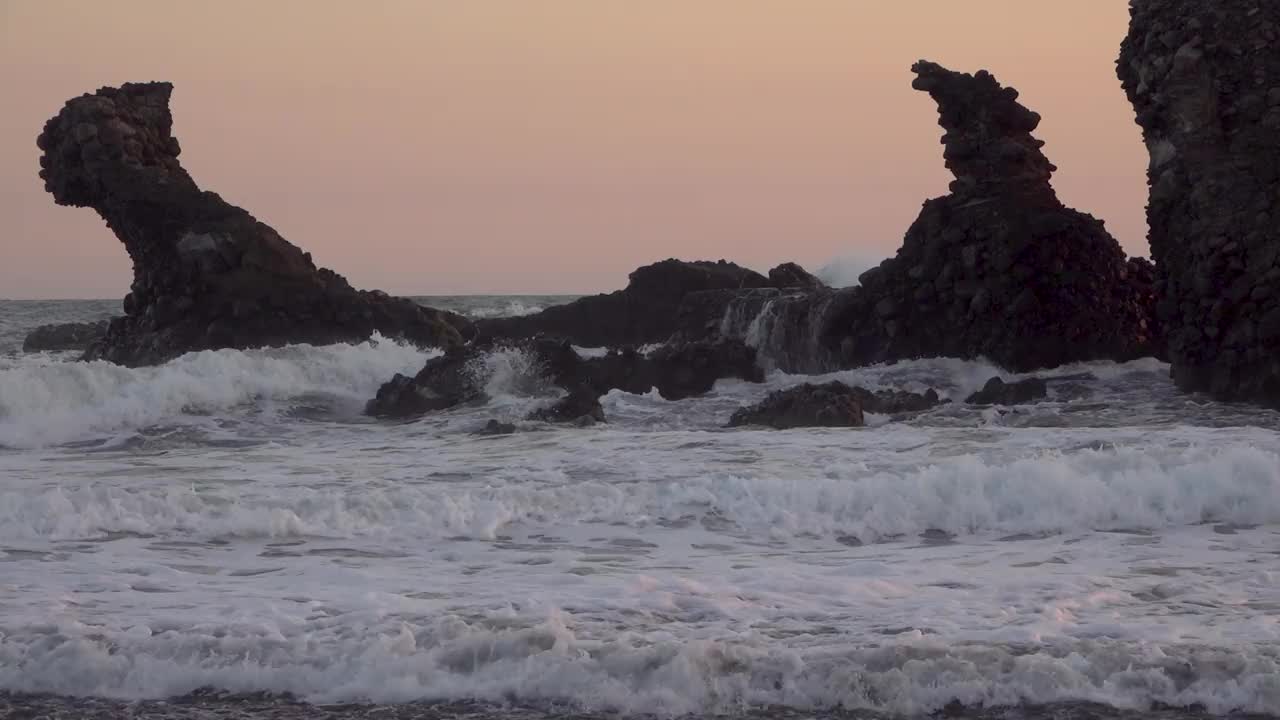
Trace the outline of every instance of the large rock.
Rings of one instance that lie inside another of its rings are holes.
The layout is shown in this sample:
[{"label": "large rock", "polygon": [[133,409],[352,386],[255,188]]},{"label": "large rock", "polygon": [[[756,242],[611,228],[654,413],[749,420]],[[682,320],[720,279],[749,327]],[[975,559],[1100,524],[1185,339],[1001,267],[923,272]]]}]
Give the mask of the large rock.
[{"label": "large rock", "polygon": [[1173,377],[1182,389],[1208,392],[1219,398],[1280,406],[1280,54],[1280,3],[1255,0],[1132,0],[1129,32],[1121,47],[1117,73],[1136,114],[1150,156],[1148,217],[1150,246],[1158,271],[1159,317],[1167,332]]},{"label": "large rock", "polygon": [[134,281],[124,304],[125,316],[112,322],[104,338],[90,347],[85,356],[131,365],[159,363],[188,351],[228,347],[241,348],[303,342],[319,344],[367,339],[375,332],[425,345],[448,347],[459,344],[465,320],[378,292],[357,291],[331,270],[317,268],[309,255],[283,239],[275,230],[211,192],[202,191],[178,162],[179,144],[171,133],[170,84],[158,82],[109,87],[72,99],[46,125],[39,138],[41,177],[58,204],[94,208],[123,243],[134,264]]},{"label": "large rock", "polygon": [[1042,142],[1031,135],[1041,117],[1017,102],[1018,91],[1000,85],[989,73],[961,74],[923,60],[914,66],[916,89],[928,92],[938,105],[946,165],[955,176],[948,195],[927,201],[896,255],[861,276],[861,287],[838,293],[839,301],[822,320],[822,342],[838,355],[837,364],[848,366],[926,356],[986,357],[1011,370],[1023,371],[1094,359],[1123,360],[1156,353],[1160,346],[1154,322],[1148,271],[1130,261],[1099,220],[1063,206],[1049,182],[1054,167],[1041,152]]},{"label": "large rock", "polygon": [[983,388],[967,397],[965,402],[970,404],[983,405],[1010,405],[1031,403],[1047,397],[1047,382],[1041,378],[1028,378],[1023,380],[1007,383],[998,377],[992,377],[984,384]]},{"label": "large rock", "polygon": [[24,340],[23,352],[52,352],[83,351],[106,335],[110,321],[101,320],[93,322],[51,324],[39,326],[28,333]]},{"label": "large rock", "polygon": [[733,413],[728,423],[729,427],[756,425],[784,429],[800,427],[859,427],[865,424],[865,412],[893,415],[922,412],[942,403],[935,391],[920,394],[897,390],[884,390],[876,392],[837,381],[822,384],[803,384],[770,393],[762,402],[741,408]]},{"label": "large rock", "polygon": [[703,290],[765,287],[769,279],[756,272],[722,260],[717,262],[692,262],[669,259],[633,270],[626,288],[612,293],[585,297],[563,305],[554,306],[532,315],[486,319],[476,323],[484,334],[507,338],[520,338],[544,335],[561,337],[581,346],[598,347],[647,344],[665,342],[675,329],[676,310],[685,294]]}]

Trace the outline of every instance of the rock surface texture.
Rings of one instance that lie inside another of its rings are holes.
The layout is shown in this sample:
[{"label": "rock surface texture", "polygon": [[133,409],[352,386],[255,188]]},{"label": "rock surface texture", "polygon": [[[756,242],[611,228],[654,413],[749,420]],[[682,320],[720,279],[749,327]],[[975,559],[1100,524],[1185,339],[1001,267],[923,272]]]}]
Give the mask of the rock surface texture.
[{"label": "rock surface texture", "polygon": [[980,405],[1010,405],[1031,403],[1046,398],[1048,387],[1046,381],[1040,378],[1028,378],[1023,380],[1007,383],[998,377],[992,377],[985,383],[983,388],[967,397],[965,403]]},{"label": "rock surface texture", "polygon": [[171,133],[170,84],[158,82],[109,87],[72,99],[45,126],[39,138],[41,177],[58,204],[94,208],[123,243],[133,262],[134,280],[124,303],[125,316],[112,322],[104,337],[87,350],[86,357],[133,365],[155,364],[192,350],[365,340],[375,332],[420,344],[447,347],[459,344],[466,320],[378,292],[357,291],[333,271],[316,267],[310,256],[244,210],[199,187],[178,161],[179,145]]},{"label": "rock surface texture", "polygon": [[1041,151],[1043,143],[1032,135],[1041,117],[1017,102],[1018,91],[1000,85],[990,73],[962,74],[923,60],[914,66],[914,88],[928,93],[938,105],[946,166],[955,176],[948,195],[927,201],[896,256],[863,274],[857,291],[844,293],[825,322],[823,342],[839,355],[838,363],[845,366],[927,356],[986,357],[1011,370],[1022,371],[1094,359],[1124,360],[1151,354],[1160,346],[1155,326],[1149,263],[1129,260],[1098,219],[1063,206],[1049,182],[1055,168]]},{"label": "rock surface texture", "polygon": [[865,412],[894,415],[922,412],[942,403],[935,391],[919,394],[896,390],[884,390],[876,392],[837,381],[822,384],[803,384],[770,393],[762,402],[739,409],[731,416],[728,427],[757,425],[783,429],[801,427],[859,427],[865,424]]},{"label": "rock surface texture", "polygon": [[1158,269],[1159,318],[1166,329],[1174,380],[1185,391],[1206,391],[1220,399],[1280,406],[1280,53],[1280,4],[1270,0],[1133,0],[1129,33],[1123,42],[1117,68],[1150,155],[1148,216],[1150,248]]},{"label": "rock surface texture", "polygon": [[94,322],[53,324],[39,326],[26,335],[23,346],[23,352],[50,352],[83,351],[104,337],[111,321],[103,320]]}]

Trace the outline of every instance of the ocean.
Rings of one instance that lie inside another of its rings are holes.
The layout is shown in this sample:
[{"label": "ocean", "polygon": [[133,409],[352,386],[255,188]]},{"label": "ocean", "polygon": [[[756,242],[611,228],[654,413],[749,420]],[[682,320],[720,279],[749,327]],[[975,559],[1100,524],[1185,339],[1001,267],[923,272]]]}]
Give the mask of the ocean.
[{"label": "ocean", "polygon": [[[119,301],[0,301],[0,718],[598,718],[602,717],[865,718],[945,716],[995,718],[1184,718],[1241,713],[1280,715],[1280,413],[1178,394],[1161,362],[1093,363],[1050,370],[1050,398],[1035,405],[980,409],[960,402],[993,375],[1016,378],[980,361],[922,360],[807,377],[772,371],[763,385],[721,380],[709,396],[674,402],[615,391],[602,398],[608,423],[571,429],[520,420],[556,393],[518,351],[488,357],[488,402],[399,423],[363,417],[362,406],[393,373],[414,374],[434,353],[378,338],[364,344],[194,353],[157,367],[134,369],[19,351],[24,334],[36,324],[108,318]],[[955,402],[910,419],[871,416],[865,429],[723,429],[733,410],[791,384],[832,379],[877,388],[934,389]],[[566,297],[423,298],[425,303],[477,317],[532,312]],[[520,433],[492,438],[471,434],[491,419],[518,422]]]}]

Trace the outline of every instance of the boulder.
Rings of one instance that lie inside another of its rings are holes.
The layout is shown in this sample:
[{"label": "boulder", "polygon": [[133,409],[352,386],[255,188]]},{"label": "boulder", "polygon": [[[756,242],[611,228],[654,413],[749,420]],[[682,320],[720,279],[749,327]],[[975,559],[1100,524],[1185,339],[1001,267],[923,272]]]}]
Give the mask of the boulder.
[{"label": "boulder", "polygon": [[767,287],[770,280],[758,273],[723,260],[711,262],[669,259],[637,269],[631,273],[627,287],[612,293],[585,297],[526,316],[484,319],[475,323],[482,333],[499,338],[524,338],[542,335],[559,337],[581,346],[596,347],[636,346],[665,342],[676,328],[676,313],[684,296],[688,293],[707,290]]},{"label": "boulder", "polygon": [[1129,31],[1122,44],[1116,70],[1135,113],[1149,154],[1147,215],[1152,258],[1155,262],[1159,319],[1166,332],[1173,379],[1185,391],[1204,391],[1219,399],[1280,407],[1280,216],[1280,58],[1274,50],[1280,40],[1280,4],[1268,2],[1177,0],[1132,0]]},{"label": "boulder", "polygon": [[927,410],[942,403],[933,389],[922,395],[898,390],[884,390],[876,392],[836,381],[823,384],[803,384],[770,393],[761,403],[736,410],[728,423],[729,427],[756,425],[783,429],[799,427],[859,427],[865,424],[864,413],[891,414],[915,413]]},{"label": "boulder", "polygon": [[789,262],[778,265],[768,272],[768,281],[771,286],[781,289],[797,288],[814,290],[827,287],[825,283],[796,263]]},{"label": "boulder", "polygon": [[1047,396],[1047,382],[1040,378],[1029,378],[1019,381],[1005,383],[1000,377],[992,377],[986,382],[981,390],[972,394],[966,398],[965,403],[980,405],[1010,405],[1031,403],[1043,399]]},{"label": "boulder", "polygon": [[1041,117],[1017,102],[1018,91],[1001,85],[985,70],[971,75],[954,72],[925,60],[914,65],[914,88],[928,93],[938,105],[946,165],[954,176],[948,195],[927,201],[897,254],[860,276],[860,287],[842,291],[820,320],[821,342],[836,356],[835,365],[852,366],[919,357],[985,357],[1010,370],[1022,371],[1096,359],[1124,360],[1157,353],[1162,346],[1155,323],[1149,274],[1138,272],[1099,220],[1062,205],[1049,181],[1054,168],[1041,151],[1043,143],[1032,135]]},{"label": "boulder", "polygon": [[106,335],[110,320],[102,320],[94,322],[51,324],[39,326],[26,335],[23,345],[23,352],[50,352],[83,351]]},{"label": "boulder", "polygon": [[124,303],[124,317],[112,320],[104,336],[89,347],[84,357],[132,365],[156,364],[194,350],[362,341],[377,333],[427,346],[452,347],[461,343],[466,320],[375,291],[358,291],[334,271],[316,267],[309,254],[286,241],[275,230],[212,192],[201,190],[177,159],[181,148],[171,132],[170,83],[152,82],[105,88],[70,100],[46,125],[37,142],[42,151],[40,176],[58,204],[94,208],[124,245],[133,262],[134,280]]},{"label": "boulder", "polygon": [[578,388],[571,391],[565,396],[549,406],[532,412],[528,419],[538,421],[573,424],[579,426],[587,426],[607,421],[599,400],[599,396],[585,388]]},{"label": "boulder", "polygon": [[736,378],[756,383],[763,382],[764,374],[757,364],[755,350],[737,340],[717,340],[665,346],[652,353],[647,360],[652,368],[653,384],[664,399],[675,400],[704,394],[712,389],[716,380],[723,378]]},{"label": "boulder", "polygon": [[376,395],[366,406],[366,413],[372,416],[403,418],[449,408],[463,403],[483,400],[483,375],[478,363],[483,359],[479,351],[471,346],[451,349],[441,356],[430,359],[414,378],[399,373],[379,388]]}]

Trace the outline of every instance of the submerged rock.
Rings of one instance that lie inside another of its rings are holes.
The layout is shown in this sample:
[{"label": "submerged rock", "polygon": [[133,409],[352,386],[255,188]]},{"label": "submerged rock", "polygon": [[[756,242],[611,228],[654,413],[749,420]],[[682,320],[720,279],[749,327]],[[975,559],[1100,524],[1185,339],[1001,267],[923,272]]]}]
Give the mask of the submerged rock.
[{"label": "submerged rock", "polygon": [[108,319],[94,322],[51,324],[39,326],[30,332],[23,341],[23,352],[49,352],[82,351],[105,336],[110,322]]},{"label": "submerged rock", "polygon": [[949,195],[927,201],[896,255],[861,275],[861,287],[845,292],[823,321],[823,341],[845,366],[919,357],[948,356],[966,358],[985,356],[1006,368],[1022,371],[1093,359],[1125,360],[1155,353],[1159,347],[1148,275],[1135,268],[1098,219],[1063,206],[1049,182],[1054,167],[1041,152],[1042,142],[1031,135],[1041,117],[1017,102],[1018,91],[1000,85],[989,73],[961,74],[923,60],[914,66],[914,88],[927,92],[938,104],[946,164],[955,176]]},{"label": "submerged rock", "polygon": [[983,388],[966,398],[965,403],[980,405],[1009,405],[1030,403],[1045,398],[1047,394],[1047,384],[1045,380],[1040,378],[1029,378],[1019,381],[1005,383],[1000,377],[992,377],[984,384]]},{"label": "submerged rock", "polygon": [[823,384],[804,384],[773,392],[758,404],[738,409],[731,417],[728,426],[732,427],[757,425],[783,429],[801,427],[859,427],[865,424],[864,412],[880,414],[897,414],[927,410],[942,403],[935,391],[931,390],[924,394],[895,390],[872,391],[836,381]]},{"label": "submerged rock", "polygon": [[584,387],[575,389],[548,407],[534,411],[529,416],[530,420],[558,423],[566,423],[581,426],[587,426],[606,421],[605,415],[597,394]]},{"label": "submerged rock", "polygon": [[501,422],[495,419],[491,419],[481,428],[472,434],[479,436],[494,436],[514,434],[517,428],[513,423]]},{"label": "submerged rock", "polygon": [[112,321],[104,337],[90,345],[85,356],[130,365],[155,364],[193,350],[366,340],[375,332],[423,345],[449,347],[460,344],[466,320],[375,291],[357,291],[335,272],[315,266],[310,256],[244,210],[199,187],[178,161],[180,146],[171,133],[170,83],[155,82],[108,87],[70,100],[39,135],[41,178],[58,204],[94,208],[123,243],[133,262],[134,280],[124,303],[125,316]]},{"label": "submerged rock", "polygon": [[1268,2],[1177,0],[1132,0],[1129,32],[1122,44],[1117,69],[1149,152],[1147,217],[1152,258],[1156,261],[1160,319],[1166,331],[1173,378],[1182,390],[1207,392],[1220,399],[1280,406],[1280,139],[1280,4]]}]

